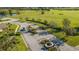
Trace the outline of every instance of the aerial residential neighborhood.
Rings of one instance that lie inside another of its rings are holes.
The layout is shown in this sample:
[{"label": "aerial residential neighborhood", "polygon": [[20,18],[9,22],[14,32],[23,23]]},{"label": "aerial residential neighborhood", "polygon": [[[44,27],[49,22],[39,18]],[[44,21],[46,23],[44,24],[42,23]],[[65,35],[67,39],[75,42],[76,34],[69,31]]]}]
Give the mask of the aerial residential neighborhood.
[{"label": "aerial residential neighborhood", "polygon": [[70,7],[40,7],[42,8],[38,7],[12,7],[14,8],[10,7],[5,7],[7,8],[3,7],[5,8],[0,8],[0,51],[79,51],[79,8],[75,7],[76,8]]}]

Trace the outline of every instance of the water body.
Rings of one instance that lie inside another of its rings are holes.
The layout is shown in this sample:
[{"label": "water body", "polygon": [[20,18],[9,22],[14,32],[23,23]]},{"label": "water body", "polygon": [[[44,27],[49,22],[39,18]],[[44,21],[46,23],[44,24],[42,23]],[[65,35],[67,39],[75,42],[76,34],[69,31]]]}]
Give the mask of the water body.
[{"label": "water body", "polygon": [[4,14],[0,14],[0,17],[4,17],[6,15]]},{"label": "water body", "polygon": [[[0,14],[0,17],[4,17],[9,15],[8,14]],[[16,16],[16,13],[12,13],[12,16]]]},{"label": "water body", "polygon": [[16,13],[12,13],[12,16],[16,16]]}]

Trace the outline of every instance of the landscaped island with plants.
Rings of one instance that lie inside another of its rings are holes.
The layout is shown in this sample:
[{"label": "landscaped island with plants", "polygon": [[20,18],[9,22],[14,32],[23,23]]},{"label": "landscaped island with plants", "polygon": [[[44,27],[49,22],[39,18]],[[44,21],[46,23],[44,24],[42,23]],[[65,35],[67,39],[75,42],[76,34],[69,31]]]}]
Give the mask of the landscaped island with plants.
[{"label": "landscaped island with plants", "polygon": [[45,51],[64,51],[68,50],[70,51],[75,50],[79,50],[79,8],[77,7],[73,8],[75,7],[27,7],[19,8],[21,7],[13,8],[9,7],[11,8],[0,8],[0,50],[3,51],[26,51],[30,50],[31,52],[31,50],[36,51],[44,50]]}]

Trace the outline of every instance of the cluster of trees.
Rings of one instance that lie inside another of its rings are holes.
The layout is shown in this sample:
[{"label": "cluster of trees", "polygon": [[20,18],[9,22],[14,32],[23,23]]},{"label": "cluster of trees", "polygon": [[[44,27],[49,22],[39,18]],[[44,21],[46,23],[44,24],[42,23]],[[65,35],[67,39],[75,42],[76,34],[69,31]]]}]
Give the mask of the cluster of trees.
[{"label": "cluster of trees", "polygon": [[[71,27],[71,23],[69,19],[65,19],[62,21],[63,25],[62,23],[63,27],[61,29],[66,35],[70,35],[73,36],[77,34],[77,30],[75,28]],[[53,21],[49,22],[47,20],[41,21],[41,19],[36,20],[33,18],[32,20],[28,20],[30,21],[43,24],[53,29],[59,30],[58,29],[58,24],[57,23]],[[26,20],[27,20],[27,19],[26,18]]]},{"label": "cluster of trees", "polygon": [[4,16],[5,14],[6,16],[6,12],[2,11],[1,10],[0,15]]},{"label": "cluster of trees", "polygon": [[13,49],[11,48],[14,48],[16,46],[17,42],[20,42],[16,40],[16,35],[19,35],[17,34],[19,33],[15,34],[14,32],[10,27],[11,24],[8,24],[7,28],[3,29],[2,33],[1,31],[0,34],[1,34],[0,37],[0,50],[5,51],[9,51]]},{"label": "cluster of trees", "polygon": [[7,50],[9,49],[7,48],[13,48],[16,41],[15,36],[9,36],[9,33],[5,32],[1,34],[0,37],[0,50],[6,51]]},{"label": "cluster of trees", "polygon": [[28,31],[32,33],[32,34],[36,34],[37,32],[36,33],[36,28],[33,28],[30,24],[28,27]]},{"label": "cluster of trees", "polygon": [[[77,30],[75,28],[71,27],[71,23],[69,19],[64,19],[62,23],[63,23],[63,28],[61,28],[64,32],[67,36],[68,35],[72,36],[77,35]],[[49,23],[48,23],[46,19],[44,22],[44,24],[48,24],[48,26],[49,26],[53,29],[57,29],[58,26],[56,22],[52,21]]]},{"label": "cluster of trees", "polygon": [[2,9],[15,10],[45,10],[50,11],[50,9],[57,10],[79,10],[79,8],[77,7],[17,7],[19,8],[16,7],[14,8],[0,8]]},{"label": "cluster of trees", "polygon": [[17,12],[13,12],[13,10],[9,9],[8,12],[11,17],[13,14],[14,13],[18,15],[21,13],[17,10],[15,11]]},{"label": "cluster of trees", "polygon": [[[61,28],[63,32],[64,31],[65,34],[68,35],[72,36],[77,35],[77,30],[75,28],[71,27],[71,23],[69,19],[64,19],[62,23],[63,23],[63,27]],[[58,26],[56,22],[52,21],[53,22],[48,23],[46,19],[44,22],[44,24],[48,24],[52,29],[57,29]]]},{"label": "cluster of trees", "polygon": [[67,35],[71,35],[72,36],[77,34],[77,33],[76,29],[73,28],[69,25],[71,24],[70,20],[66,19],[64,19],[63,22],[63,29],[66,34]]},{"label": "cluster of trees", "polygon": [[5,16],[9,14],[10,16],[11,14],[11,10],[7,10],[9,11],[5,10],[1,11],[3,10],[0,11],[0,16]]},{"label": "cluster of trees", "polygon": [[79,7],[17,7],[19,8],[15,7],[3,7],[0,9],[7,9],[20,10],[48,10],[52,9],[57,10],[79,10]]},{"label": "cluster of trees", "polygon": [[57,26],[56,22],[53,21],[49,22],[46,20],[42,21],[42,19],[39,19],[37,20],[33,18],[34,19],[29,20],[27,16],[26,19],[25,17],[26,21],[30,21],[42,24],[48,26],[52,28],[57,28]]},{"label": "cluster of trees", "polygon": [[9,10],[0,10],[0,15],[3,16],[10,15],[11,16],[15,13],[16,15],[17,13],[17,15],[21,13],[17,10],[16,9],[14,13],[13,11],[12,9],[7,9]]}]

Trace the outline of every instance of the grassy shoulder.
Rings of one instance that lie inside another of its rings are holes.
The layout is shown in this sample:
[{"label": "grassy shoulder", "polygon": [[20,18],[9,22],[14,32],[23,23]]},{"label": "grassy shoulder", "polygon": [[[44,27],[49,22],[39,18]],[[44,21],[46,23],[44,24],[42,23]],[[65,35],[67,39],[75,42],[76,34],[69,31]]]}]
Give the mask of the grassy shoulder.
[{"label": "grassy shoulder", "polygon": [[60,39],[66,41],[65,43],[66,43],[71,46],[78,46],[79,44],[79,36],[69,36],[65,37],[65,34],[63,32],[59,32],[57,33],[53,33],[53,35],[54,35]]},{"label": "grassy shoulder", "polygon": [[68,36],[70,37],[66,37],[67,42],[66,43],[72,46],[78,46],[79,44],[79,36]]},{"label": "grassy shoulder", "polygon": [[[16,39],[17,43],[16,46],[11,50],[22,51],[27,51],[28,49],[25,44],[22,37],[20,36],[22,35],[16,35]],[[14,28],[15,28],[15,33],[19,28],[21,26],[13,24],[16,25],[11,27]]]},{"label": "grassy shoulder", "polygon": [[24,43],[22,38],[20,34],[19,36],[16,36],[16,40],[17,42],[16,46],[11,50],[13,51],[27,51],[28,49]]}]

